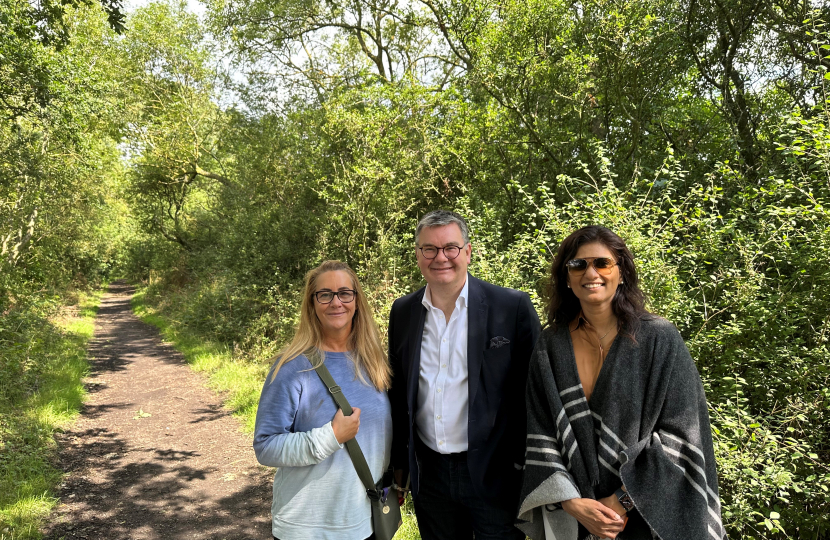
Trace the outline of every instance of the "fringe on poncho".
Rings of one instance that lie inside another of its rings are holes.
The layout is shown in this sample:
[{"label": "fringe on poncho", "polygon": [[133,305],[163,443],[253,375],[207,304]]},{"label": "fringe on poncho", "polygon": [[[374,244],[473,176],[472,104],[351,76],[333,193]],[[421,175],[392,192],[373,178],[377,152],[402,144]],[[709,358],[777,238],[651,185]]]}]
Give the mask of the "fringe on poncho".
[{"label": "fringe on poncho", "polygon": [[[589,405],[580,382],[568,326],[544,329],[531,359],[527,395],[528,429],[525,467],[517,526],[534,540],[544,540],[543,507],[573,498],[604,498],[624,484],[635,506],[624,531],[617,536],[620,540],[650,539],[677,540],[723,539],[716,469],[707,406],[699,374],[677,328],[664,319],[653,317],[643,319],[635,341],[618,334],[603,363]],[[576,520],[554,505],[549,507],[548,521],[557,540],[582,540],[590,535]]]}]

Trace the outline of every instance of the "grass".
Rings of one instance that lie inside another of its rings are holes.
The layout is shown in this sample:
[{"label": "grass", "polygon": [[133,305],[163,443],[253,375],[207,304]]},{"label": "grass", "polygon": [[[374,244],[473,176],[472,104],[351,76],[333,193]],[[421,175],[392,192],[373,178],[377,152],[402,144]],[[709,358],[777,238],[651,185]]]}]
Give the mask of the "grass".
[{"label": "grass", "polygon": [[[134,312],[145,322],[151,324],[159,329],[164,339],[169,342],[181,353],[194,370],[207,373],[208,385],[213,389],[223,394],[225,404],[241,421],[247,434],[253,432],[256,412],[263,383],[269,368],[268,360],[252,361],[236,357],[228,346],[214,342],[201,336],[176,320],[176,314],[154,308],[146,302],[146,289],[140,289],[133,297],[132,304]],[[407,499],[402,511],[403,523],[394,540],[420,540],[411,499]]]},{"label": "grass", "polygon": [[86,346],[93,334],[95,313],[104,290],[79,297],[76,314],[31,302],[23,311],[9,314],[1,321],[0,346],[0,421],[0,540],[24,540],[41,538],[39,529],[57,502],[54,494],[63,474],[53,464],[56,447],[54,434],[74,422],[86,393],[82,381],[89,369]]}]

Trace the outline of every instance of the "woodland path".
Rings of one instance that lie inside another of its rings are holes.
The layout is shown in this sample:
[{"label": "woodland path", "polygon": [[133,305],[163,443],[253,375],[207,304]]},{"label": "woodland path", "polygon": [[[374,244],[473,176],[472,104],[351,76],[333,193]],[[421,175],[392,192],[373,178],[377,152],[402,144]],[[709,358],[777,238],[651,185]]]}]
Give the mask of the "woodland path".
[{"label": "woodland path", "polygon": [[132,288],[123,282],[115,282],[103,298],[95,323],[95,335],[89,346],[91,373],[85,383],[90,394],[75,425],[59,436],[59,467],[68,474],[58,493],[61,501],[44,533],[47,539],[167,540],[192,539],[229,540],[270,538],[271,473],[257,464],[249,437],[240,432],[240,423],[221,407],[221,398],[205,388],[205,378],[191,370],[178,352],[162,341],[157,329],[140,321],[131,311]]}]

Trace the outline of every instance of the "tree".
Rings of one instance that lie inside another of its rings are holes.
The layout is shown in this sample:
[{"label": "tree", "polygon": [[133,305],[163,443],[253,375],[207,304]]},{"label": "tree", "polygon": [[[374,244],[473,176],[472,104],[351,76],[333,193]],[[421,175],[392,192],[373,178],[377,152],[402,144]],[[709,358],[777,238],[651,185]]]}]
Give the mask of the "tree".
[{"label": "tree", "polygon": [[[55,258],[56,266],[49,267],[51,248],[44,247],[54,235],[72,231],[75,225],[103,217],[98,211],[90,211],[105,194],[109,184],[102,181],[111,167],[115,144],[111,136],[114,125],[102,126],[99,121],[110,120],[117,124],[117,114],[112,113],[113,82],[111,53],[103,44],[112,34],[99,7],[67,8],[60,21],[69,39],[59,47],[42,42],[26,13],[27,6],[5,1],[0,8],[0,17],[16,16],[14,24],[0,28],[0,50],[9,61],[0,67],[0,166],[0,270],[7,276],[52,276],[57,282],[79,271],[71,259]],[[88,236],[79,234],[76,245],[67,241],[62,248],[79,255]],[[85,266],[83,256],[74,261]]]},{"label": "tree", "polygon": [[369,84],[388,84],[411,79],[441,86],[467,66],[445,45],[440,29],[446,24],[434,17],[448,17],[447,13],[435,2],[416,3],[397,0],[290,1],[277,4],[255,0],[229,1],[217,0],[210,3],[211,29],[229,40],[241,65],[247,65],[249,74],[257,82],[273,89],[273,84],[283,84],[292,94],[323,101],[332,93],[345,88],[354,88]]},{"label": "tree", "polygon": [[192,229],[200,211],[209,209],[210,192],[218,185],[229,186],[234,182],[225,172],[220,145],[227,119],[217,103],[219,96],[215,87],[219,76],[213,64],[214,60],[205,39],[204,31],[195,16],[187,12],[183,3],[157,3],[138,10],[129,22],[127,38],[122,44],[131,94],[131,103],[129,109],[130,150],[134,164],[131,192],[144,225],[187,250],[194,249]]},{"label": "tree", "polygon": [[[763,174],[761,160],[774,147],[769,135],[775,124],[766,121],[783,106],[795,104],[807,109],[822,98],[814,92],[820,77],[830,64],[820,49],[823,43],[821,18],[827,14],[807,0],[797,0],[745,2],[738,0],[691,0],[684,6],[686,20],[681,33],[699,74],[701,91],[715,102],[733,132],[733,141],[748,178],[753,181]],[[773,96],[775,92],[783,93],[790,103],[785,105]]]}]

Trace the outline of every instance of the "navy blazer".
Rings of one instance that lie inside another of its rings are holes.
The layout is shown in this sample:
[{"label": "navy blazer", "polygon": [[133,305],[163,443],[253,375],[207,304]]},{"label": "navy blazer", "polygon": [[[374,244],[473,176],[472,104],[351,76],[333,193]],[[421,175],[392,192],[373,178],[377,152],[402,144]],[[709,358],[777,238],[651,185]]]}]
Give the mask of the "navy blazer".
[{"label": "navy blazer", "polygon": [[[473,484],[480,496],[489,499],[515,498],[518,503],[526,435],[525,389],[530,356],[540,334],[540,322],[527,293],[496,286],[468,275],[468,339],[467,350],[468,372],[468,465]],[[426,311],[422,304],[425,288],[395,300],[391,310],[389,324],[389,358],[393,371],[393,379],[389,394],[393,418],[392,466],[410,473],[412,494],[417,495],[419,483],[418,468],[413,441],[417,435],[415,427],[415,411],[417,404],[421,347]]]}]

